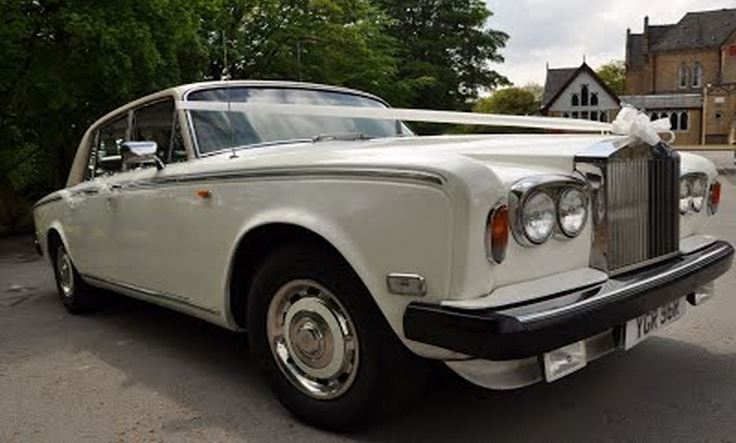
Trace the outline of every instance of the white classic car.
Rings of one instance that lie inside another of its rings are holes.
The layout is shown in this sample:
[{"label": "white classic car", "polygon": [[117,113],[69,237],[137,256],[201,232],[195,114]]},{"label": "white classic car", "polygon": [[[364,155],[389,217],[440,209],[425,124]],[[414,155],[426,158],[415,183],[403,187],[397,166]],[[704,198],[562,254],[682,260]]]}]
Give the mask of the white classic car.
[{"label": "white classic car", "polygon": [[631,136],[538,134],[418,137],[399,120],[344,116],[258,113],[272,104],[387,109],[386,103],[372,95],[347,89],[303,83],[234,81],[181,86],[142,98],[106,115],[88,129],[79,147],[66,187],[39,200],[34,211],[38,245],[54,269],[61,302],[72,314],[99,307],[101,287],[175,309],[235,331],[247,331],[251,351],[279,400],[303,420],[323,427],[348,428],[397,404],[426,377],[426,361],[441,361],[470,382],[492,389],[509,389],[557,379],[616,349],[628,349],[683,315],[687,304],[697,305],[714,293],[712,281],[731,267],[733,247],[702,232],[720,204],[720,186],[714,164],[699,156],[674,152],[661,143],[651,146]]}]

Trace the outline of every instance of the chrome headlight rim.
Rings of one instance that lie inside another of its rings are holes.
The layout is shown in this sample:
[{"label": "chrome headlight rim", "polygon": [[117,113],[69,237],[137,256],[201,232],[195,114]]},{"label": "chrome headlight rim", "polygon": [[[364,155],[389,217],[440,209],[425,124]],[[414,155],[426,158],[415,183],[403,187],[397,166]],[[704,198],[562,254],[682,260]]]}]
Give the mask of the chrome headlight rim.
[{"label": "chrome headlight rim", "polygon": [[[568,186],[560,190],[556,203],[557,223],[559,230],[565,237],[570,239],[578,237],[586,228],[589,216],[589,202],[587,193],[581,187]],[[563,219],[566,216],[562,214],[562,207],[563,201],[570,193],[575,193],[579,194],[581,203],[580,206],[583,212],[581,221],[577,229],[571,230],[566,228]]]},{"label": "chrome headlight rim", "polygon": [[[545,190],[541,189],[536,189],[529,193],[528,197],[525,200],[520,209],[521,219],[521,225],[522,231],[526,239],[531,243],[535,245],[540,245],[546,242],[552,235],[555,231],[555,227],[557,222],[557,205],[554,197]],[[530,234],[528,227],[535,220],[529,220],[526,210],[533,200],[538,198],[545,199],[547,201],[543,203],[548,203],[549,207],[546,211],[549,215],[549,228],[544,231],[542,235],[536,237]]]}]

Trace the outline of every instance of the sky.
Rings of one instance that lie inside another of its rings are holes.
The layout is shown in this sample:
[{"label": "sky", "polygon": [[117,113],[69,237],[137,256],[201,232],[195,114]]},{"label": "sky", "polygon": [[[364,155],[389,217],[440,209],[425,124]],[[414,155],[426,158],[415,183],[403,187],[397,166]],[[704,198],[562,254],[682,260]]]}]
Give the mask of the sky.
[{"label": "sky", "polygon": [[613,59],[624,60],[626,28],[631,28],[632,33],[642,33],[644,15],[650,16],[650,25],[676,23],[686,12],[736,7],[736,0],[502,0],[485,0],[493,15],[487,23],[491,28],[504,31],[510,36],[506,47],[501,51],[506,61],[493,67],[519,87],[531,82],[545,84],[545,65],[548,61],[551,68],[580,66],[584,55],[588,64],[594,68]]}]

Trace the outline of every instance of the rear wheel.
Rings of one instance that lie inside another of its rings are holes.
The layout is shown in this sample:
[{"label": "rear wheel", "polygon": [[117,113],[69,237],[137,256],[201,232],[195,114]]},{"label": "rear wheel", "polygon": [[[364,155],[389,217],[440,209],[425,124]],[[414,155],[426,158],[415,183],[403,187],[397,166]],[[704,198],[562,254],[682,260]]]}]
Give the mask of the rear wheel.
[{"label": "rear wheel", "polygon": [[100,305],[92,287],[87,284],[81,277],[75,267],[66,249],[63,244],[59,244],[53,256],[53,265],[55,273],[57,289],[61,301],[64,306],[69,312],[74,314],[87,312],[96,308]]},{"label": "rear wheel", "polygon": [[351,429],[388,411],[393,411],[407,402],[422,384],[425,363],[409,352],[393,333],[368,292],[349,266],[339,257],[325,248],[301,246],[283,248],[270,255],[256,274],[248,298],[248,329],[251,348],[278,399],[292,412],[306,422],[321,427],[342,430]]}]

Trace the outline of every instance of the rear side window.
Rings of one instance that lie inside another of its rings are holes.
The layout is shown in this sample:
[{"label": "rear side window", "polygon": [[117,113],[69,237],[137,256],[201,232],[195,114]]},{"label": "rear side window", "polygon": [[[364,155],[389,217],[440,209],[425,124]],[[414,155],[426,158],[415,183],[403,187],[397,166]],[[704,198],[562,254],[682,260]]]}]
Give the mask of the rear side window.
[{"label": "rear side window", "polygon": [[125,140],[128,126],[128,117],[126,113],[101,126],[97,132],[88,165],[87,179],[102,176],[110,175],[121,171],[122,165],[120,150],[122,144]]}]

